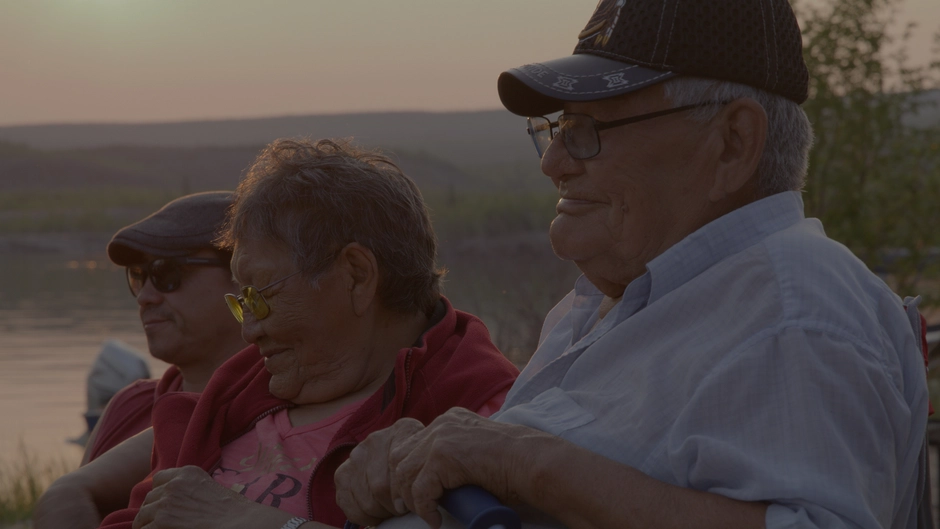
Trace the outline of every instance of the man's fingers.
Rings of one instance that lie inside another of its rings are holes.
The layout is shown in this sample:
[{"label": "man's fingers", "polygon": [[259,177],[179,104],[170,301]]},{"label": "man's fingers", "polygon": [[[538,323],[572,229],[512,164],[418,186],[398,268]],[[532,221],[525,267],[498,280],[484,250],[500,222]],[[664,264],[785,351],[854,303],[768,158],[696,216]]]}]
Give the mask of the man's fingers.
[{"label": "man's fingers", "polygon": [[153,484],[154,489],[163,485],[164,485],[170,481],[180,473],[181,469],[177,468],[169,468],[171,469],[162,470],[154,473],[152,478]]},{"label": "man's fingers", "polygon": [[403,425],[373,433],[351,451],[350,456],[337,470],[334,477],[337,488],[337,502],[351,520],[361,523],[375,523],[379,521],[404,512],[396,507],[390,491],[388,455],[390,445],[397,431],[402,428],[410,432],[411,426]]},{"label": "man's fingers", "polygon": [[397,513],[402,510],[414,510],[411,498],[411,487],[413,479],[413,474],[411,470],[415,463],[417,457],[412,454],[410,463],[406,457],[390,468],[389,479],[390,496],[393,502],[394,509]]},{"label": "man's fingers", "polygon": [[[353,493],[357,496],[362,495],[368,496],[371,501],[382,507],[383,511],[392,514],[403,514],[392,495],[390,481],[390,475],[387,464],[381,464],[372,469],[364,477],[367,485],[364,489],[358,489]],[[361,502],[366,498],[360,498]]]},{"label": "man's fingers", "polygon": [[146,495],[142,504],[144,506],[150,505],[158,500],[161,496],[161,491],[158,491],[155,487],[149,491]]},{"label": "man's fingers", "polygon": [[402,466],[403,460],[421,458],[416,449],[421,445],[421,440],[425,430],[424,425],[415,419],[401,419],[395,423],[387,448],[387,484],[392,512],[401,515],[411,510],[410,494],[411,478],[409,469],[414,464]]},{"label": "man's fingers", "polygon": [[[138,510],[132,525],[132,529],[144,529],[149,523],[153,521],[156,507],[146,503]],[[148,493],[148,501],[150,496]]]},{"label": "man's fingers", "polygon": [[434,510],[430,511],[425,515],[419,515],[430,527],[432,529],[440,529],[443,521],[443,518],[438,510],[435,508]]},{"label": "man's fingers", "polygon": [[362,506],[351,490],[343,489],[338,489],[336,496],[337,503],[349,520],[357,524],[365,526],[376,525],[383,519],[369,514]]},{"label": "man's fingers", "polygon": [[334,478],[337,489],[337,502],[349,519],[361,524],[373,524],[392,516],[405,514],[407,510],[407,499],[402,497],[402,492],[411,486],[409,481],[396,480],[396,469],[402,459],[409,456],[412,447],[418,443],[416,439],[425,426],[418,420],[405,418],[398,421],[388,428],[371,434],[350,452],[350,457],[337,469]]},{"label": "man's fingers", "polygon": [[444,494],[444,489],[438,476],[425,466],[423,470],[414,480],[411,490],[411,494],[414,512],[427,522],[433,529],[438,529],[442,522],[442,518],[438,508],[438,499]]}]

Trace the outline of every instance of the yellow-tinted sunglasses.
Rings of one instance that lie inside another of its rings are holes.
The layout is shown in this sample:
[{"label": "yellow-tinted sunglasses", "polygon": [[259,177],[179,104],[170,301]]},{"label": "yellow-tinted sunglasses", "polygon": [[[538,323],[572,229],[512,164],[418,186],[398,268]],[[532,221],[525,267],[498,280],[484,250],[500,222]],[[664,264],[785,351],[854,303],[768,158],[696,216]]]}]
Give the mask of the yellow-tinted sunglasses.
[{"label": "yellow-tinted sunglasses", "polygon": [[249,285],[241,288],[241,295],[237,296],[231,293],[225,294],[225,300],[233,315],[239,323],[243,323],[245,309],[251,312],[255,319],[262,320],[268,316],[270,312],[270,307],[261,293],[266,290],[289,279],[299,274],[304,270],[300,270],[275,281],[260,289],[254,287]]}]

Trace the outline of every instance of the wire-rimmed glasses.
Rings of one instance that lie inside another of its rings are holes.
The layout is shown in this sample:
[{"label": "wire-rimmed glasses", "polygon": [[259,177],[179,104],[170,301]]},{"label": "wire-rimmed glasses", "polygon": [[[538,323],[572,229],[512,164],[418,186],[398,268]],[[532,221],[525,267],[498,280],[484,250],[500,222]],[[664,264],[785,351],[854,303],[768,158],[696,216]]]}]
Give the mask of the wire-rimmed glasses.
[{"label": "wire-rimmed glasses", "polygon": [[547,117],[527,117],[527,131],[530,135],[540,158],[542,157],[557,134],[561,134],[568,152],[572,158],[582,160],[591,158],[599,154],[601,147],[599,131],[647,120],[700,107],[716,104],[725,104],[717,101],[710,101],[700,103],[681,106],[607,122],[597,120],[591,116],[584,114],[569,113],[561,114],[556,122],[551,122]]},{"label": "wire-rimmed glasses", "polygon": [[301,273],[304,270],[299,270],[275,281],[262,288],[258,289],[249,285],[241,288],[241,295],[236,296],[235,294],[227,293],[224,297],[229,308],[233,315],[239,323],[243,323],[244,319],[244,309],[250,311],[256,320],[262,320],[268,316],[270,312],[270,307],[261,293]]}]

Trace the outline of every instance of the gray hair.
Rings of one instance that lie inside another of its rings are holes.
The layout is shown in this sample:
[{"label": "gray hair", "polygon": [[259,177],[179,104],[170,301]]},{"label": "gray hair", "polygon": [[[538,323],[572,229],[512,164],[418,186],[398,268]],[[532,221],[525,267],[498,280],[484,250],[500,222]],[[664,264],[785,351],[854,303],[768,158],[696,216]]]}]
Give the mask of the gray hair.
[{"label": "gray hair", "polygon": [[[802,189],[806,179],[809,151],[813,141],[813,131],[806,114],[798,104],[786,98],[738,83],[691,77],[676,77],[663,83],[665,97],[675,105],[680,106],[709,101],[728,101],[746,97],[756,100],[764,109],[768,118],[768,128],[764,151],[757,167],[759,191],[765,196],[787,191]],[[710,105],[694,110],[691,114],[692,119],[704,122],[710,120],[720,111],[720,107]]]},{"label": "gray hair", "polygon": [[437,243],[427,210],[417,185],[391,161],[380,153],[356,148],[347,141],[321,140],[317,141],[280,139],[267,146],[253,163],[235,191],[235,197],[221,241],[225,247],[233,248],[238,241],[250,237],[263,238],[284,244],[298,267],[315,286],[318,275],[329,268],[340,251],[350,242],[358,242],[373,252],[379,268],[378,297],[384,307],[399,313],[432,313],[440,296],[440,283],[444,272],[435,266]]}]

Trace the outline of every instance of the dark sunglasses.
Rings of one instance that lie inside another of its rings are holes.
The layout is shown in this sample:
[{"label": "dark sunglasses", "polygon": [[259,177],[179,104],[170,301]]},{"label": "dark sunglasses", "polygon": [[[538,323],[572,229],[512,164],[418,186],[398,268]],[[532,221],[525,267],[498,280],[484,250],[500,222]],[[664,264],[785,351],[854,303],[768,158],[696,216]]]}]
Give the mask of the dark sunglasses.
[{"label": "dark sunglasses", "polygon": [[651,119],[706,106],[726,103],[715,101],[709,101],[700,103],[682,106],[630,117],[609,122],[599,121],[588,115],[582,114],[561,114],[556,122],[551,122],[547,117],[527,117],[527,130],[534,144],[540,159],[556,136],[561,133],[568,153],[573,159],[582,160],[591,158],[599,154],[601,147],[599,131],[645,121]]},{"label": "dark sunglasses", "polygon": [[156,290],[163,293],[170,293],[180,288],[182,280],[182,268],[186,266],[208,266],[228,268],[229,263],[221,259],[211,258],[177,257],[179,258],[161,258],[155,259],[143,265],[134,265],[126,267],[126,277],[129,288],[133,296],[137,297],[148,279]]}]

